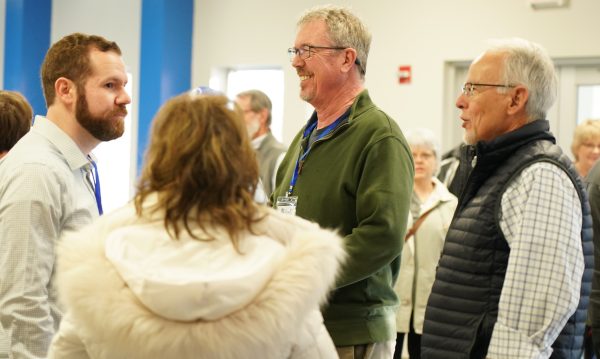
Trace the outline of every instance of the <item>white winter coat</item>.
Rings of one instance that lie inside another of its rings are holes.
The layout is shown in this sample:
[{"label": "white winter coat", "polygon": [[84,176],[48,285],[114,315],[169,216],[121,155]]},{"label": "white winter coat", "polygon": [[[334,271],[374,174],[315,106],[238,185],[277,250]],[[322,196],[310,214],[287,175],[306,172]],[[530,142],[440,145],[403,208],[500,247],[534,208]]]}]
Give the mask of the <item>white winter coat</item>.
[{"label": "white winter coat", "polygon": [[[265,207],[266,218],[256,228],[258,235],[246,234],[240,243],[243,256],[235,251],[226,232],[218,229],[210,231],[217,239],[210,241],[194,240],[185,231],[179,241],[167,237],[160,214],[150,219],[137,219],[132,205],[102,217],[84,230],[64,237],[59,247],[57,281],[60,298],[68,311],[52,343],[49,358],[72,359],[78,358],[126,359],[145,358],[337,358],[336,350],[324,326],[319,307],[326,299],[344,254],[340,237],[298,217],[281,214]],[[196,235],[204,236],[200,229],[194,229]]]},{"label": "white winter coat", "polygon": [[[433,178],[435,186],[430,198],[422,206],[420,215],[433,208],[432,212],[424,220],[415,234],[405,242],[401,256],[401,262],[399,276],[395,286],[395,290],[399,298],[399,307],[396,318],[397,326],[397,332],[408,334],[411,314],[414,310],[414,329],[417,334],[422,334],[425,311],[427,303],[435,277],[435,272],[443,247],[445,237],[457,205],[457,199],[437,178]],[[412,227],[413,221],[409,219],[408,228]]]}]

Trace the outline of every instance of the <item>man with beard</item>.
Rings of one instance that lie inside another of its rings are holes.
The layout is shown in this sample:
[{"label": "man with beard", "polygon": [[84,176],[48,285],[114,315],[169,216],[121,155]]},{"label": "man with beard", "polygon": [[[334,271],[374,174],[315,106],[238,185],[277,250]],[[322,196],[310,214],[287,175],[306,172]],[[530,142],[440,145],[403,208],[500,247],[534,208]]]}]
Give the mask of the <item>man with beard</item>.
[{"label": "man with beard", "polygon": [[237,94],[236,103],[240,106],[244,113],[244,118],[248,132],[252,145],[256,152],[259,166],[260,178],[265,192],[268,197],[271,194],[275,186],[275,173],[285,154],[286,147],[275,138],[272,134],[270,128],[272,118],[271,113],[272,105],[268,96],[260,90],[249,90]]},{"label": "man with beard", "polygon": [[118,138],[123,134],[126,106],[132,100],[125,90],[127,75],[118,45],[101,37],[76,33],[64,37],[49,49],[42,65],[41,76],[48,116],[36,116],[33,127],[0,163],[0,355],[16,358],[44,358],[61,318],[61,310],[57,305],[57,296],[53,284],[55,246],[62,233],[80,228],[92,222],[101,212],[97,175],[94,170],[95,164],[91,151],[101,142]]}]

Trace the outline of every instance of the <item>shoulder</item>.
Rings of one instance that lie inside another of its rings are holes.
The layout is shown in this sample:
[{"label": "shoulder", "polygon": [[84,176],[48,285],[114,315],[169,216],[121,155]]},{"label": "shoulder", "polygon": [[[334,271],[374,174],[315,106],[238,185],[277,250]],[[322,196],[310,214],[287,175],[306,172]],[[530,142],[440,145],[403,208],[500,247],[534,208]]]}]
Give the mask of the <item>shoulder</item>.
[{"label": "shoulder", "polygon": [[282,143],[277,140],[271,132],[268,132],[263,142],[263,143],[271,148],[277,149],[282,151],[286,151],[286,146]]},{"label": "shoulder", "polygon": [[33,173],[38,172],[42,175],[46,175],[50,173],[56,173],[62,175],[66,172],[71,172],[66,160],[57,147],[45,138],[32,131],[30,131],[17,143],[0,163],[0,176],[4,177],[6,175],[16,171],[31,172]]},{"label": "shoulder", "polygon": [[10,201],[36,201],[40,200],[45,203],[49,201],[58,201],[68,190],[70,181],[71,173],[60,166],[49,162],[43,163],[38,161],[18,162],[8,161],[10,162],[3,162],[0,166],[0,196],[5,204]]},{"label": "shoulder", "polygon": [[586,178],[586,182],[592,184],[596,184],[594,185],[600,186],[600,161],[597,161],[588,174]]},{"label": "shoulder", "polygon": [[431,178],[435,185],[434,187],[435,195],[443,202],[456,203],[458,199],[455,195],[451,193],[448,189],[438,178],[434,176],[434,177]]},{"label": "shoulder", "polygon": [[506,219],[523,216],[528,213],[533,213],[539,215],[543,214],[555,216],[557,221],[564,220],[570,220],[567,213],[577,217],[581,216],[582,207],[578,192],[572,180],[565,170],[554,163],[543,161],[534,163],[526,167],[509,182],[501,196],[501,212],[506,214]]},{"label": "shoulder", "polygon": [[516,188],[520,187],[525,188],[544,190],[545,187],[551,184],[562,187],[568,190],[576,191],[575,186],[570,177],[563,168],[552,162],[542,160],[527,166],[520,171],[508,185],[507,189]]}]

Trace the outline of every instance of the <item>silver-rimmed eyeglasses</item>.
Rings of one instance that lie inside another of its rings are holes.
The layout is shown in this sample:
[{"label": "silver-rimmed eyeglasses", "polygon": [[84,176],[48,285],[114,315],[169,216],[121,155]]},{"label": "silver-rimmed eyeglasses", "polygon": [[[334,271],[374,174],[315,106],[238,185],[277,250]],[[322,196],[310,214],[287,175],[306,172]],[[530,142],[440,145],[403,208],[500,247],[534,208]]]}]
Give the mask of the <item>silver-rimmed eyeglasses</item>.
[{"label": "silver-rimmed eyeglasses", "polygon": [[313,53],[315,49],[340,50],[346,49],[348,47],[339,47],[321,46],[317,46],[307,45],[300,48],[291,47],[287,51],[291,62],[294,60],[295,56],[299,56],[303,60],[310,58]]},{"label": "silver-rimmed eyeglasses", "polygon": [[467,82],[462,86],[461,91],[462,89],[462,94],[466,96],[472,96],[477,88],[478,87],[492,87],[509,88],[513,88],[516,86],[514,85],[490,84],[478,83],[473,83]]}]

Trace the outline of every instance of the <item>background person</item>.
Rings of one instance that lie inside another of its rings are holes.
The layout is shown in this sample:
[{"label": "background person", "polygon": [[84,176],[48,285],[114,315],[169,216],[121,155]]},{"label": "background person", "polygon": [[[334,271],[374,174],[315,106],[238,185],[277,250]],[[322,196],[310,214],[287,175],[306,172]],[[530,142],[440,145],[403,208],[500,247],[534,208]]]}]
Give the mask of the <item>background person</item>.
[{"label": "background person", "polygon": [[371,36],[361,20],[346,8],[333,6],[324,6],[307,10],[299,20],[294,47],[288,50],[300,81],[300,97],[316,108],[305,127],[295,136],[278,171],[276,188],[272,196],[272,203],[276,203],[278,197],[297,197],[296,215],[314,221],[327,228],[336,228],[342,234],[349,257],[337,281],[329,302],[323,309],[325,324],[337,347],[340,358],[392,358],[396,339],[395,314],[398,301],[393,286],[397,278],[414,176],[413,163],[407,143],[396,122],[374,104],[363,85]]},{"label": "background person", "polygon": [[586,192],[573,164],[557,145],[550,131],[546,115],[557,95],[557,79],[552,60],[541,46],[524,40],[513,39],[499,42],[480,55],[470,66],[462,93],[456,102],[465,131],[465,142],[475,146],[474,166],[460,197],[457,209],[447,235],[426,310],[421,347],[423,358],[549,358],[579,358],[582,353],[583,336],[592,269],[591,221]]},{"label": "background person", "polygon": [[102,218],[86,228],[63,239],[59,252],[58,287],[68,312],[52,345],[49,358],[65,359],[86,358],[180,358],[337,358],[335,348],[323,324],[318,305],[324,302],[344,253],[340,237],[300,218],[284,215],[252,201],[259,173],[239,109],[233,109],[227,97],[216,95],[194,95],[184,94],[168,101],[155,116],[145,161],[134,202]]},{"label": "background person", "polygon": [[[571,148],[575,161],[574,165],[577,171],[584,180],[586,179],[590,170],[600,157],[600,121],[588,119],[580,124],[575,129]],[[593,358],[593,347],[590,323],[588,317],[584,339],[584,358],[589,359]],[[590,197],[590,203],[593,211],[593,204]],[[588,189],[590,188],[588,183]]]},{"label": "background person", "polygon": [[269,197],[275,187],[275,178],[276,172],[285,154],[286,147],[281,143],[272,135],[270,127],[272,119],[272,105],[268,96],[260,90],[248,90],[238,94],[236,98],[236,102],[242,109],[244,114],[244,118],[252,146],[256,150],[260,176],[263,188],[267,196]]},{"label": "background person", "polygon": [[463,143],[461,143],[442,155],[442,157],[438,171],[436,175],[439,180],[444,184],[453,195],[459,197],[467,181],[469,175],[472,169],[472,163],[475,152],[474,147]]},{"label": "background person", "polygon": [[55,257],[55,245],[63,232],[77,229],[89,223],[100,214],[101,204],[95,190],[99,191],[93,170],[91,152],[99,143],[120,137],[124,130],[124,122],[127,112],[126,105],[132,101],[125,89],[128,78],[118,45],[99,36],[75,33],[58,40],[48,51],[42,64],[41,77],[47,108],[47,117],[37,116],[33,127],[13,148],[3,160],[0,171],[0,355],[16,358],[45,358],[49,344],[63,314],[57,303],[53,279]]},{"label": "background person", "polygon": [[394,359],[401,359],[404,338],[407,334],[408,351],[410,359],[420,358],[421,337],[426,305],[435,276],[435,272],[442,250],[445,236],[457,204],[457,199],[434,175],[437,169],[440,148],[439,143],[432,131],[424,128],[421,128],[406,132],[406,138],[411,149],[415,165],[414,187],[411,199],[410,210],[411,217],[401,258],[400,273],[395,287],[400,303],[396,317],[397,329],[397,335]]},{"label": "background person", "polygon": [[600,120],[587,120],[579,124],[575,129],[571,149],[575,160],[574,164],[577,171],[583,179],[587,176],[589,171],[595,163],[600,157]]},{"label": "background person", "polygon": [[33,113],[31,106],[28,102],[20,93],[12,91],[0,90],[0,159],[5,156],[8,152],[18,141],[22,137],[30,130]]},{"label": "background person", "polygon": [[586,351],[585,358],[591,358],[594,353],[596,358],[600,358],[600,162],[596,160],[596,163],[589,172],[586,179],[593,225],[594,261],[594,266],[591,293],[589,300],[588,318],[591,331],[592,341],[585,343],[594,347],[590,348],[586,346]]}]

